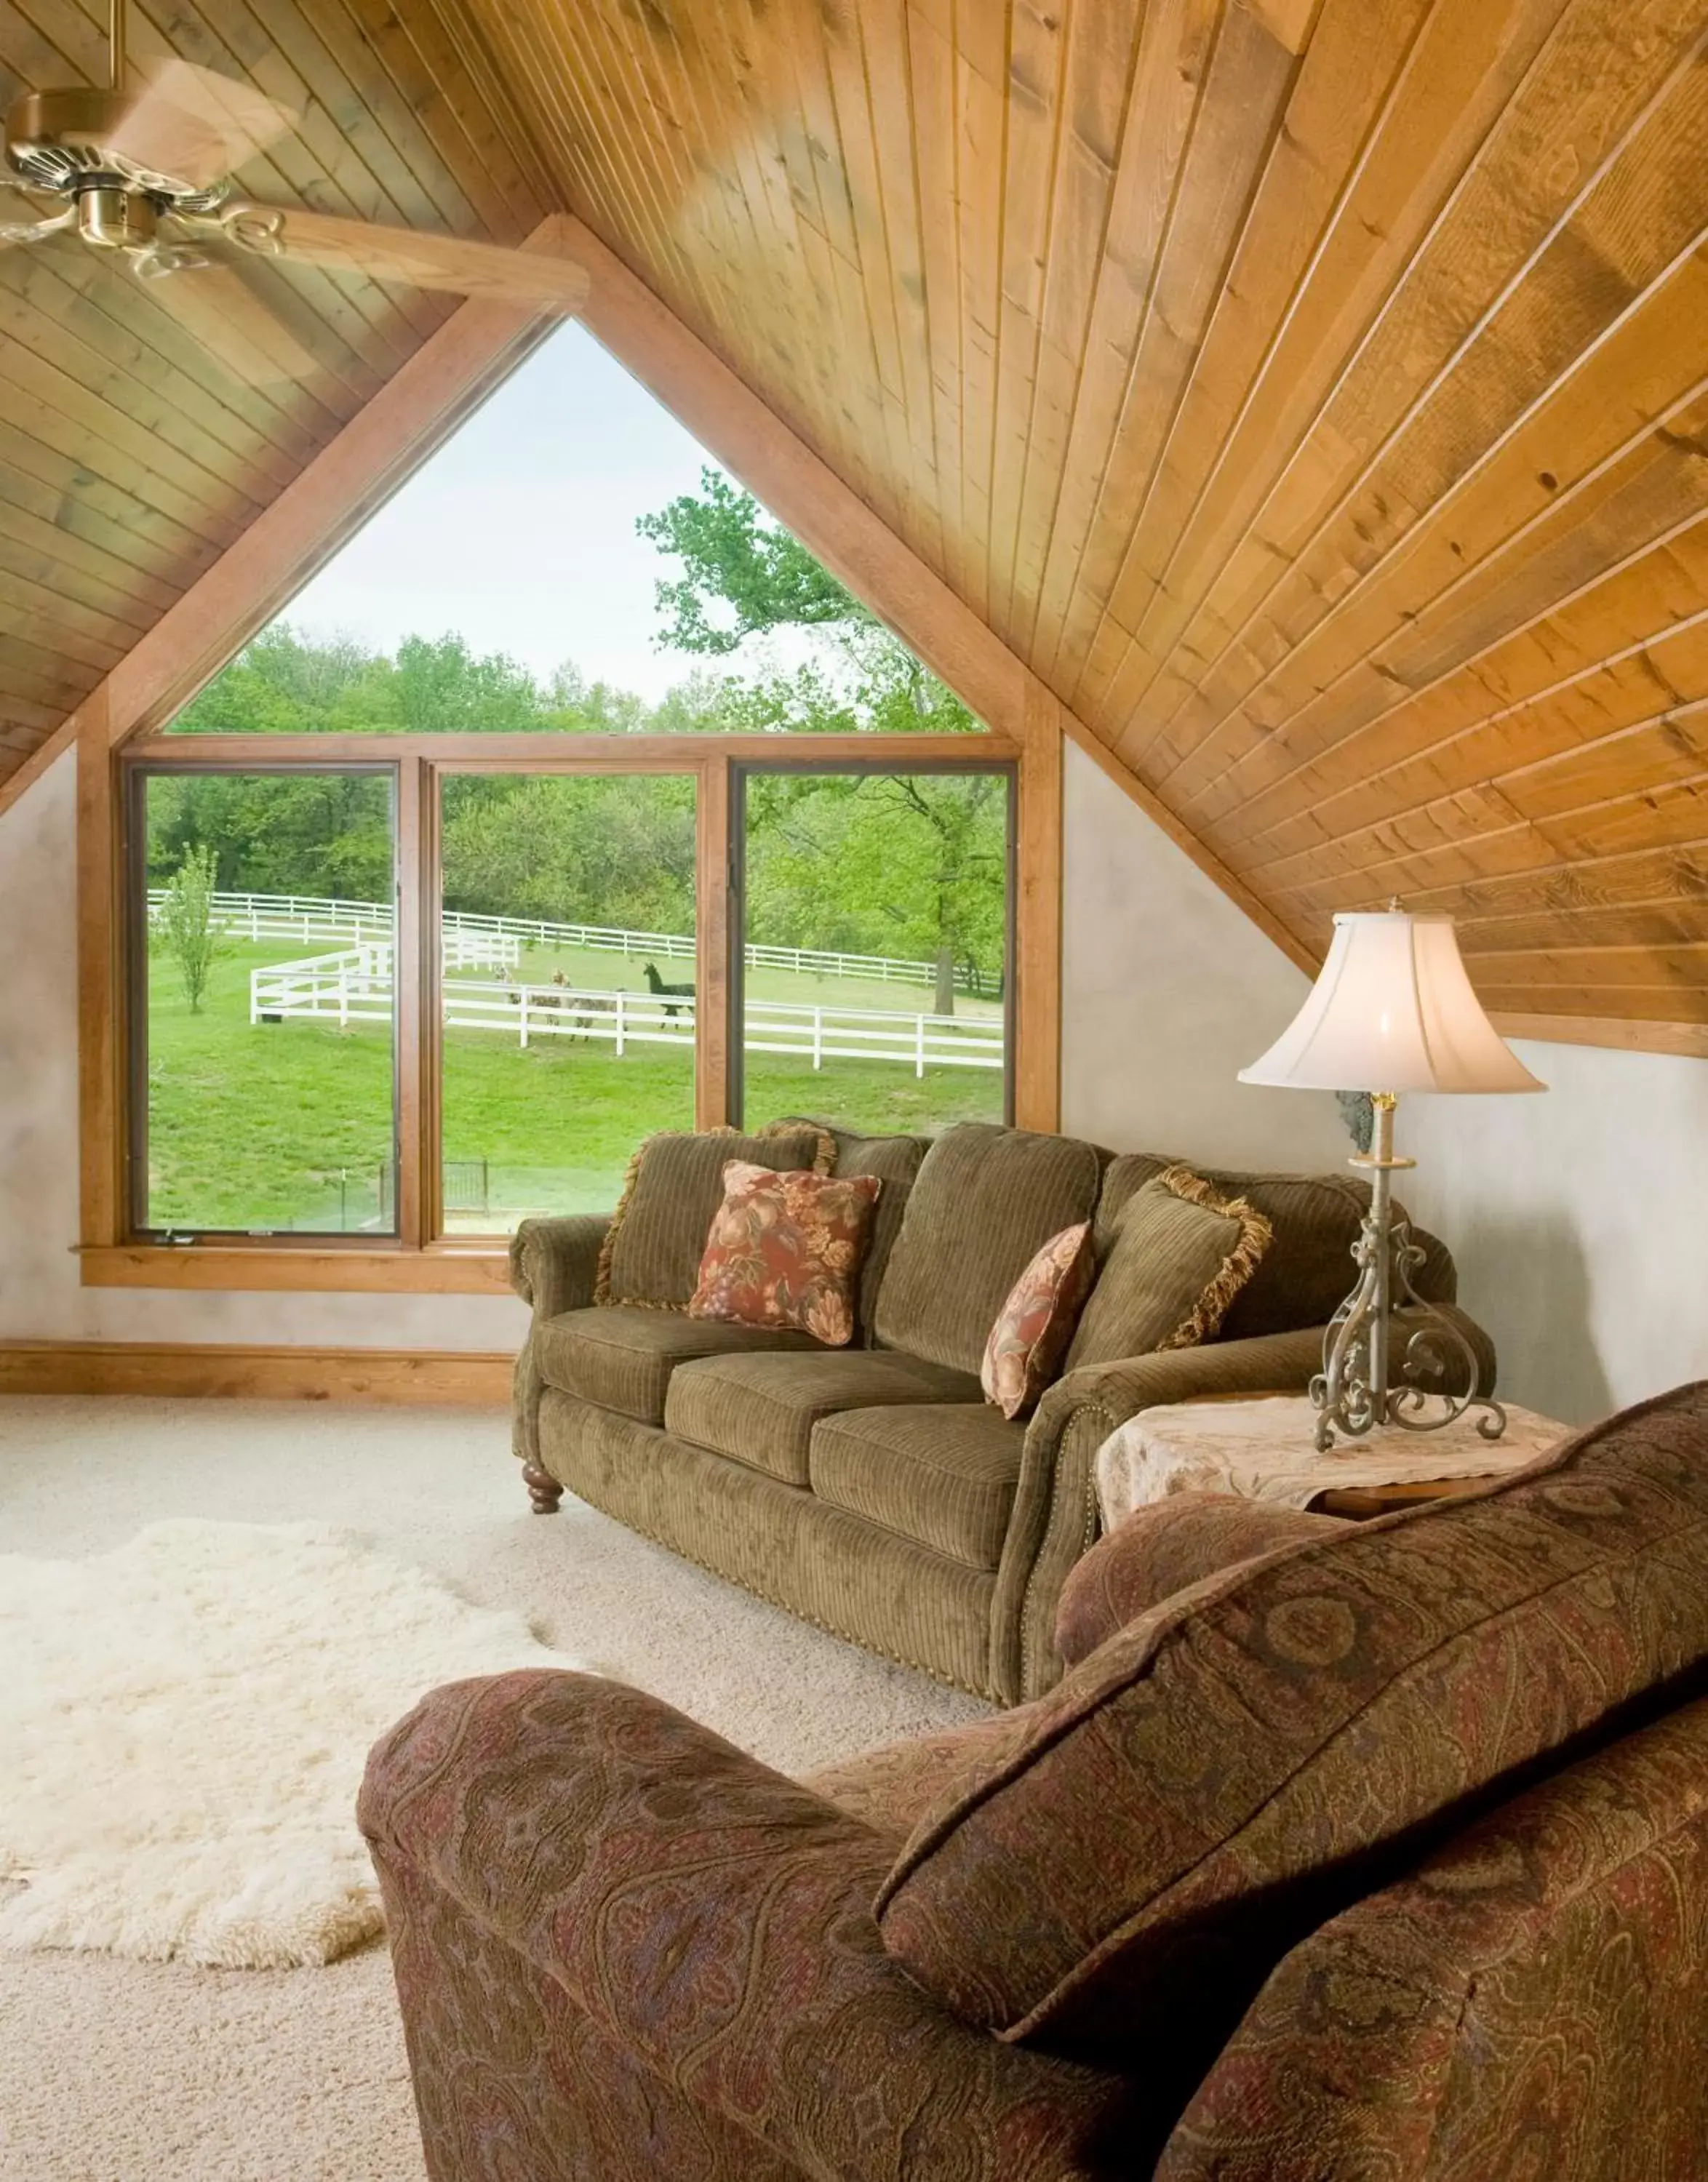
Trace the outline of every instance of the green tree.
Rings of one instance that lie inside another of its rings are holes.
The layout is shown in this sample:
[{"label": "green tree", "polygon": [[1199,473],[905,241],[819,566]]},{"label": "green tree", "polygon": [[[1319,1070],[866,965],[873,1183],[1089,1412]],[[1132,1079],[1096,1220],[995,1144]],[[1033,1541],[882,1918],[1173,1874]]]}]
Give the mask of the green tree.
[{"label": "green tree", "polygon": [[215,860],[209,849],[196,845],[187,850],[180,864],[168,883],[158,925],[161,939],[175,962],[191,1014],[199,1014],[214,964],[220,950],[221,936],[214,919]]},{"label": "green tree", "polygon": [[[685,495],[636,522],[639,534],[685,563],[681,579],[659,581],[655,594],[660,612],[674,617],[659,640],[671,650],[706,654],[728,654],[749,635],[788,624],[846,627],[874,620],[867,609],[786,530],[765,520],[754,499],[713,468],[702,469],[701,496]],[[706,609],[715,601],[734,616],[733,623],[711,619]]]}]

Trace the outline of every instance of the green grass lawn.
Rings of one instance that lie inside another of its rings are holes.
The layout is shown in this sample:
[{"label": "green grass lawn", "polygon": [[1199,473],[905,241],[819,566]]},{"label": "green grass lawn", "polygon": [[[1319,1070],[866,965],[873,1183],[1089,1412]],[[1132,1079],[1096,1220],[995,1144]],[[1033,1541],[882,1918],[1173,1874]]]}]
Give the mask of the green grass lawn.
[{"label": "green grass lawn", "polygon": [[[149,1225],[191,1229],[334,1231],[391,1225],[389,1195],[382,1208],[381,1177],[391,1149],[391,1040],[382,1027],[287,1022],[249,1026],[249,970],[320,950],[294,942],[232,943],[216,966],[202,1013],[191,1015],[172,966],[158,955],[151,966],[149,1039]],[[500,1232],[530,1212],[609,1210],[635,1144],[654,1129],[693,1126],[690,1050],[637,1045],[618,1058],[607,1044],[545,1038],[527,1049],[494,1032],[447,1031],[443,1105],[448,1227],[458,1232]],[[920,1080],[907,1064],[835,1060],[815,1074],[808,1060],[754,1054],[747,1065],[746,1113],[757,1121],[801,1111],[865,1129],[922,1130],[963,1118],[1001,1119],[1003,1084],[1000,1071],[934,1067]],[[560,961],[574,983],[641,989],[640,962],[594,953],[527,958],[522,974],[544,983]],[[769,995],[862,1006],[897,1005],[900,990],[766,972]],[[688,972],[659,964],[673,979]]]}]

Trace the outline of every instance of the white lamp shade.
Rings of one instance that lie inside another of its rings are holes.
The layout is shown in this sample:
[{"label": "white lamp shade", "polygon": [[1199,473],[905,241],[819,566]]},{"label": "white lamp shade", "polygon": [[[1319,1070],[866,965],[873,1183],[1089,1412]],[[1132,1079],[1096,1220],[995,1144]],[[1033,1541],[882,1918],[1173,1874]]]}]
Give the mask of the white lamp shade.
[{"label": "white lamp shade", "polygon": [[1334,940],[1319,977],[1293,1022],[1266,1054],[1239,1074],[1243,1082],[1276,1086],[1356,1091],[1477,1093],[1537,1091],[1547,1088],[1526,1068],[1494,1029],[1469,983],[1450,917],[1389,912],[1336,914]]}]

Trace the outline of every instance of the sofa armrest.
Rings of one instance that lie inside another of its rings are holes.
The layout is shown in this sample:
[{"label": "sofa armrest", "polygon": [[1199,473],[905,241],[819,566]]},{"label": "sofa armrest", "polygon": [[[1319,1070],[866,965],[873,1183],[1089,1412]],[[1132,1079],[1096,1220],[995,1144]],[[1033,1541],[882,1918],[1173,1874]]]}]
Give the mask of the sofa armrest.
[{"label": "sofa armrest", "polygon": [[1321,1365],[1323,1331],[1320,1327],[1163,1352],[1075,1370],[1046,1390],[1026,1435],[1016,1497],[999,1570],[992,1627],[992,1675],[1001,1696],[1014,1703],[1040,1694],[1059,1678],[1063,1663],[1054,1638],[1057,1607],[1068,1573],[1097,1539],[1100,1526],[1095,1486],[1095,1451],[1117,1426],[1140,1408],[1212,1395],[1303,1391]]},{"label": "sofa armrest", "polygon": [[514,1293],[533,1307],[537,1318],[546,1319],[592,1304],[600,1252],[611,1221],[608,1215],[573,1215],[524,1221],[510,1240],[509,1256],[511,1284]]},{"label": "sofa armrest", "polygon": [[1250,1559],[1347,1526],[1345,1520],[1226,1493],[1186,1492],[1138,1509],[1124,1519],[1070,1570],[1061,1595],[1056,1625],[1056,1647],[1068,1667],[1077,1664],[1128,1622],[1202,1579]]},{"label": "sofa armrest", "polygon": [[513,1293],[532,1306],[532,1319],[514,1368],[513,1384],[513,1451],[523,1464],[539,1467],[538,1415],[543,1382],[535,1359],[535,1335],[539,1325],[567,1311],[592,1304],[600,1254],[610,1222],[608,1215],[575,1215],[524,1221],[512,1237],[509,1251],[510,1280]]},{"label": "sofa armrest", "polygon": [[[1026,1435],[1016,1497],[999,1570],[992,1623],[992,1683],[1008,1703],[1030,1698],[1054,1685],[1064,1664],[1054,1639],[1056,1609],[1069,1571],[1095,1542],[1101,1527],[1094,1482],[1095,1452],[1110,1433],[1142,1407],[1215,1396],[1304,1392],[1321,1369],[1326,1327],[1316,1327],[1167,1351],[1083,1367],[1047,1388]],[[1486,1333],[1456,1306],[1438,1307],[1464,1332],[1478,1360],[1480,1392],[1493,1391],[1495,1367],[1494,1346]]]},{"label": "sofa armrest", "polygon": [[465,1939],[455,1958],[422,1974],[467,1986],[419,2011],[442,2022],[449,2008],[464,2053],[479,2047],[486,1990],[509,1959],[552,1980],[596,2035],[680,2097],[722,2115],[810,2176],[885,2179],[903,2172],[1016,2182],[1077,2171],[1077,2155],[1123,2109],[1125,2090],[1100,2072],[1006,2046],[959,2020],[914,1984],[884,1952],[871,1906],[900,1844],[765,1767],[648,1695],[594,1675],[522,1672],[437,1689],[374,1747],[359,1811],[385,1889],[399,1959],[413,1959],[405,1920],[429,1898],[457,1904]]}]

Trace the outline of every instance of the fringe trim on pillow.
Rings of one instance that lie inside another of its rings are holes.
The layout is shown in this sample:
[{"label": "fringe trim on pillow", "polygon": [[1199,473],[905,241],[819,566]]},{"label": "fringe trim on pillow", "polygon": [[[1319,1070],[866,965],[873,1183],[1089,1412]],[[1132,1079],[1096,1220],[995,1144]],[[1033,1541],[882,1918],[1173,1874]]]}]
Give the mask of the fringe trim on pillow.
[{"label": "fringe trim on pillow", "polygon": [[[821,1178],[834,1174],[837,1164],[838,1149],[835,1137],[818,1121],[806,1118],[796,1119],[783,1118],[766,1125],[757,1133],[761,1139],[813,1132],[818,1138],[812,1171]],[[740,1133],[732,1129],[729,1133]]]},{"label": "fringe trim on pillow", "polygon": [[1238,1221],[1239,1238],[1188,1315],[1160,1345],[1161,1351],[1200,1346],[1214,1339],[1234,1301],[1252,1277],[1273,1238],[1273,1223],[1244,1199],[1224,1199],[1206,1181],[1184,1165],[1176,1164],[1167,1168],[1154,1179],[1179,1199]]},{"label": "fringe trim on pillow", "polygon": [[[639,1144],[627,1165],[619,1198],[602,1243],[596,1269],[593,1297],[595,1306],[609,1306],[612,1302],[612,1273],[617,1242],[629,1208],[644,1157],[651,1144],[664,1138],[697,1134],[735,1136],[747,1133],[731,1125],[722,1125],[704,1132],[660,1131]],[[790,1122],[785,1121],[769,1123],[756,1133],[761,1138],[815,1132],[818,1143],[812,1171],[821,1177],[834,1173],[837,1152],[835,1138],[815,1121]],[[622,1298],[624,1307],[647,1309],[683,1315],[685,1306],[646,1299]]]},{"label": "fringe trim on pillow", "polygon": [[644,1155],[653,1138],[650,1136],[636,1146],[627,1166],[619,1199],[602,1239],[596,1269],[593,1299],[596,1306],[608,1306],[611,1301],[611,1282],[615,1246],[629,1208]]}]

